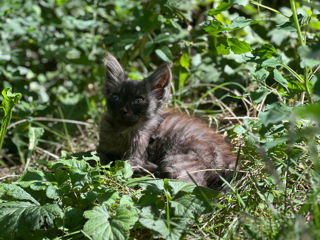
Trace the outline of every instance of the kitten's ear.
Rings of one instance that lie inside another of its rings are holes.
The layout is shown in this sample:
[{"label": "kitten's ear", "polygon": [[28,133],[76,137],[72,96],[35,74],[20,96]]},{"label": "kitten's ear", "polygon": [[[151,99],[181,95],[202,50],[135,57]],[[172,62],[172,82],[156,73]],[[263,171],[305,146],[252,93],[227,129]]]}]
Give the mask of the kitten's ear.
[{"label": "kitten's ear", "polygon": [[152,92],[161,103],[162,104],[166,103],[168,100],[170,93],[171,84],[170,86],[172,76],[171,69],[170,71],[171,64],[167,63],[164,63],[147,78],[143,80],[147,83],[146,84],[148,91],[152,91]]},{"label": "kitten's ear", "polygon": [[106,90],[111,89],[118,86],[121,81],[125,80],[125,74],[120,64],[114,56],[109,53],[106,53],[106,55],[104,59],[104,63],[106,71],[106,75],[105,88]]}]

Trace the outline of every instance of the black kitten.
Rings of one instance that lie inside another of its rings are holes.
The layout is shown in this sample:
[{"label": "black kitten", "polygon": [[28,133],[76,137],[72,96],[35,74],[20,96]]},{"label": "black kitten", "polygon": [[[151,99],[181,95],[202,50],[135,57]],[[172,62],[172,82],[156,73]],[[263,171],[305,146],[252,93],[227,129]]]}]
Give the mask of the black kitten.
[{"label": "black kitten", "polygon": [[107,109],[101,122],[100,137],[99,145],[97,150],[103,164],[118,159],[126,159],[134,166],[140,166],[150,171],[159,177],[178,178],[188,182],[192,182],[186,171],[190,173],[197,184],[204,186],[210,186],[219,179],[218,174],[225,176],[229,169],[233,170],[235,166],[235,157],[230,151],[229,145],[225,142],[222,136],[216,133],[204,123],[197,119],[170,109],[160,109],[168,100],[170,93],[171,72],[168,64],[162,64],[153,74],[141,81],[129,80],[117,60],[108,53],[104,61],[106,69],[106,80],[104,88],[104,93],[107,100]]}]

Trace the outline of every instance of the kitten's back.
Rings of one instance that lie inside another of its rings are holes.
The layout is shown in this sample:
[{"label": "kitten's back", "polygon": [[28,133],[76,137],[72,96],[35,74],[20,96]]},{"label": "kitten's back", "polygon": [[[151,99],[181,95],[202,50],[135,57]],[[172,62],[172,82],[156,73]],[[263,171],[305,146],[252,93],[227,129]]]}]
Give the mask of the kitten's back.
[{"label": "kitten's back", "polygon": [[231,153],[229,145],[225,141],[222,135],[216,133],[204,122],[196,118],[183,113],[177,112],[172,109],[167,109],[161,111],[162,121],[152,137],[149,148],[149,161],[153,162],[160,166],[159,172],[161,177],[178,178],[185,181],[192,182],[186,171],[187,170],[198,184],[204,186],[211,186],[215,181],[220,179],[218,175],[225,177],[232,175],[235,165],[236,160],[235,156]]}]

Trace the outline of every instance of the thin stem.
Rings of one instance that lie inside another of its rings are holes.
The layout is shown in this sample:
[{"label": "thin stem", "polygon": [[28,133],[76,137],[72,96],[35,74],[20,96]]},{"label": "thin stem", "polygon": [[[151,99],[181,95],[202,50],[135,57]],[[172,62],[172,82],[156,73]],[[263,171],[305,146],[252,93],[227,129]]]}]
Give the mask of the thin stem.
[{"label": "thin stem", "polygon": [[[303,39],[302,33],[300,27],[298,19],[297,14],[295,3],[295,1],[294,0],[290,0],[290,4],[293,16],[293,18],[296,30],[297,30],[298,39],[300,46],[305,46],[306,44],[305,39]],[[312,102],[313,102],[311,94],[309,87],[308,69],[308,67],[305,67],[304,70],[304,82],[305,88],[307,92],[308,97],[311,103]]]},{"label": "thin stem", "polygon": [[250,1],[250,3],[251,3],[258,6],[259,7],[261,7],[269,10],[278,14],[284,15],[281,13],[281,12],[272,8],[262,4],[256,1]]},{"label": "thin stem", "polygon": [[292,13],[293,18],[296,30],[297,30],[298,38],[300,45],[303,46],[305,45],[305,42],[304,42],[300,28],[299,22],[298,19],[295,5],[295,1],[294,0],[290,0],[290,2]]}]

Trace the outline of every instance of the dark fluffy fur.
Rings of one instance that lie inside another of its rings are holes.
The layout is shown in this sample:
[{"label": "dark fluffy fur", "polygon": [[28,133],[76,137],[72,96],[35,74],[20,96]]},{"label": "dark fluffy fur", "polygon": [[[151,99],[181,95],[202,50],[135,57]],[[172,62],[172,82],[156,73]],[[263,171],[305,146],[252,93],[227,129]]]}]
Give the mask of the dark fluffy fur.
[{"label": "dark fluffy fur", "polygon": [[196,182],[202,186],[212,186],[219,179],[218,174],[226,177],[229,169],[234,171],[235,165],[235,156],[231,153],[230,148],[222,136],[216,133],[203,122],[195,118],[171,109],[160,109],[166,103],[169,97],[170,91],[171,72],[168,64],[161,65],[152,75],[140,82],[128,79],[119,63],[112,55],[108,54],[105,59],[106,73],[106,79],[104,92],[107,100],[108,109],[102,117],[98,150],[102,163],[105,163],[119,159],[127,159],[134,166],[140,166],[160,177],[173,178],[178,178],[188,182],[192,182],[186,171],[190,173]]}]

